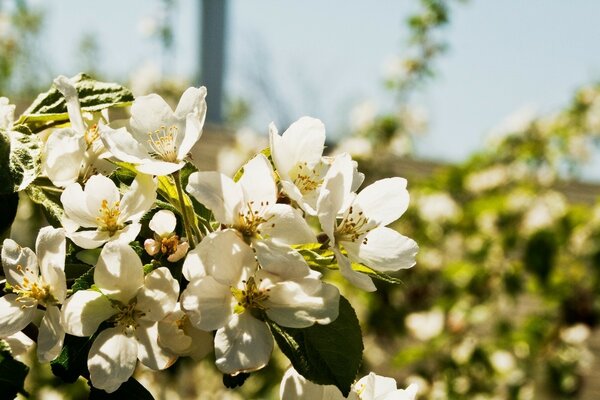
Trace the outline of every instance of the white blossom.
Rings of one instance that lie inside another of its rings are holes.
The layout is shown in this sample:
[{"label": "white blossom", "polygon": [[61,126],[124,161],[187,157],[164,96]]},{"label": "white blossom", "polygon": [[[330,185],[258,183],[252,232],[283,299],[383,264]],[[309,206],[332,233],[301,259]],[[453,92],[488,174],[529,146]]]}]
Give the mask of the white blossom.
[{"label": "white blossom", "polygon": [[[156,198],[156,184],[151,176],[138,174],[129,188],[122,196],[115,184],[108,178],[101,175],[94,175],[88,180],[83,190],[79,183],[70,184],[61,195],[61,199],[65,212],[65,217],[62,222],[68,231],[67,235],[74,243],[83,248],[88,249],[96,248],[109,241],[119,240],[128,243],[134,240],[142,227],[138,221],[151,207]],[[81,227],[86,230],[77,231]]]},{"label": "white blossom", "polygon": [[57,357],[62,347],[64,336],[64,331],[60,323],[60,312],[58,306],[65,301],[67,289],[64,269],[66,249],[65,234],[64,230],[47,227],[40,229],[36,242],[36,253],[28,248],[23,248],[11,239],[5,239],[2,248],[2,264],[5,277],[13,292],[0,298],[0,337],[4,337],[14,334],[27,326],[35,317],[39,305],[45,308],[39,328],[37,354],[40,361],[48,362]]},{"label": "white blossom", "polygon": [[206,114],[206,87],[196,88],[190,87],[183,94],[175,111],[158,94],[152,94],[136,98],[131,108],[131,116],[128,128],[124,127],[116,130],[106,126],[101,127],[101,139],[110,152],[119,160],[135,164],[138,171],[143,173],[162,176],[170,174],[181,169],[185,164],[184,160],[194,145],[200,138]]},{"label": "white blossom", "polygon": [[154,238],[145,240],[144,247],[149,255],[154,256],[159,253],[166,255],[169,262],[175,262],[183,258],[186,254],[189,248],[189,242],[180,240],[179,236],[174,233],[177,221],[175,215],[170,210],[158,210],[149,222],[149,228],[155,233]]}]

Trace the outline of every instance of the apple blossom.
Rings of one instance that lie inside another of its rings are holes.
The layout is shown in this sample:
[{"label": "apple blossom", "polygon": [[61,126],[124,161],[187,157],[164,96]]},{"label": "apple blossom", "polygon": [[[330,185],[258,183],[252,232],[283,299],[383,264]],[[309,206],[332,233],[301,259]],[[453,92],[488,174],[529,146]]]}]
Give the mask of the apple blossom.
[{"label": "apple blossom", "polygon": [[81,177],[84,181],[92,175],[98,172],[107,173],[113,170],[114,166],[106,160],[110,155],[99,139],[99,128],[103,123],[100,114],[91,120],[84,120],[81,110],[77,91],[72,81],[64,76],[58,76],[53,83],[65,98],[71,127],[58,129],[51,133],[46,142],[42,154],[42,169],[55,186],[64,187],[75,182]]},{"label": "apple blossom", "polygon": [[[411,239],[402,235],[386,226],[399,218],[407,210],[409,198],[405,179],[397,177],[379,180],[363,189],[358,195],[352,192],[355,174],[349,157],[339,157],[332,165],[325,179],[317,203],[318,217],[324,232],[327,236],[343,276],[356,286],[368,291],[376,290],[370,277],[352,269],[351,262],[362,263],[377,271],[386,272],[412,267],[415,263],[415,256],[418,250],[417,244]],[[347,251],[347,257],[341,250]]]},{"label": "apple blossom", "polygon": [[206,87],[196,88],[190,87],[183,94],[175,111],[157,94],[137,97],[131,108],[131,116],[128,128],[124,127],[115,130],[107,126],[100,127],[102,141],[112,154],[119,160],[135,164],[137,170],[143,173],[162,176],[170,174],[179,170],[185,165],[184,160],[194,145],[200,138],[206,114]]},{"label": "apple blossom", "polygon": [[65,303],[62,310],[61,321],[67,333],[77,336],[92,336],[103,321],[108,321],[112,326],[100,332],[94,341],[89,352],[87,364],[93,386],[108,392],[113,392],[132,375],[138,359],[148,367],[156,370],[168,367],[175,360],[175,355],[158,345],[158,322],[175,309],[180,286],[166,267],[160,267],[144,276],[142,263],[134,250],[125,243],[119,242],[109,242],[103,248],[94,271],[95,289],[76,291]]},{"label": "apple blossom", "polygon": [[326,324],[336,319],[338,313],[339,293],[336,287],[320,282],[321,274],[310,269],[299,254],[290,249],[287,253],[280,249],[272,251],[273,247],[262,243],[258,244],[265,247],[265,257],[259,268],[252,249],[244,242],[236,230],[229,229],[208,235],[198,247],[190,252],[184,263],[183,274],[190,282],[182,294],[181,307],[188,315],[192,324],[201,330],[217,330],[214,341],[217,367],[224,373],[233,374],[260,369],[268,363],[273,346],[273,338],[266,323],[256,317],[263,318],[261,314],[283,326],[297,328],[308,327],[316,323]]},{"label": "apple blossom", "polygon": [[64,331],[60,323],[60,313],[58,305],[64,302],[67,290],[64,270],[66,247],[64,230],[50,227],[41,228],[36,241],[36,253],[28,248],[23,248],[11,239],[4,239],[1,256],[3,269],[7,282],[11,287],[12,292],[0,298],[0,337],[5,337],[20,331],[33,321],[39,306],[45,307],[39,328],[37,355],[41,362],[48,362],[56,358],[62,347],[64,336]]},{"label": "apple blossom", "polygon": [[168,262],[175,262],[183,258],[186,254],[189,248],[189,244],[185,241],[180,240],[179,236],[174,233],[177,221],[175,215],[170,210],[158,210],[150,220],[149,227],[155,234],[153,239],[146,239],[144,243],[144,248],[149,255],[154,256],[160,253],[167,256]]},{"label": "apple blossom", "polygon": [[[151,176],[138,174],[128,190],[121,196],[117,187],[110,179],[101,175],[94,175],[88,180],[83,190],[78,182],[68,185],[61,196],[61,201],[64,207],[65,215],[63,224],[68,230],[67,236],[76,244],[85,249],[96,248],[109,241],[119,240],[128,243],[134,240],[142,227],[138,221],[152,206],[156,198],[156,184]],[[77,231],[79,227],[95,229]]]}]

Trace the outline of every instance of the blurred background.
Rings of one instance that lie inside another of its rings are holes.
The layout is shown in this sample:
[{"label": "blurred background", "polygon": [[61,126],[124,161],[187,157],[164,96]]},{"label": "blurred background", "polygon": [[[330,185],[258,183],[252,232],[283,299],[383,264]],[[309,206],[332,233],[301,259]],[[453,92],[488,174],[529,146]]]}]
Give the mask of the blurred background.
[{"label": "blurred background", "polygon": [[[267,126],[273,120],[281,131],[304,114],[322,119],[328,130],[328,152],[350,151],[370,181],[388,176],[408,177],[412,205],[394,228],[417,241],[421,248],[415,268],[398,274],[405,284],[397,286],[379,284],[376,294],[362,294],[343,286],[342,291],[358,311],[365,338],[364,370],[395,377],[401,386],[418,382],[422,399],[600,399],[600,230],[600,165],[597,145],[600,139],[600,54],[598,50],[600,3],[592,0],[561,1],[422,0],[369,2],[362,0],[303,1],[244,0],[144,0],[85,2],[73,0],[0,0],[0,93],[24,111],[37,93],[47,90],[55,76],[85,72],[98,79],[126,84],[138,95],[157,92],[174,102],[189,85],[208,86],[208,122],[199,149],[205,167],[232,174],[248,157],[267,146]],[[240,390],[225,390],[209,359],[198,365],[181,361],[165,373],[155,374],[140,369],[137,374],[157,398],[241,399],[276,398],[277,388],[286,360],[278,353],[268,368],[252,376]],[[33,364],[28,390],[37,398],[86,398],[85,383],[60,386],[45,367]],[[33,226],[38,210],[23,201],[19,212],[20,226]],[[25,229],[13,233],[19,243],[32,244],[35,234]]]}]

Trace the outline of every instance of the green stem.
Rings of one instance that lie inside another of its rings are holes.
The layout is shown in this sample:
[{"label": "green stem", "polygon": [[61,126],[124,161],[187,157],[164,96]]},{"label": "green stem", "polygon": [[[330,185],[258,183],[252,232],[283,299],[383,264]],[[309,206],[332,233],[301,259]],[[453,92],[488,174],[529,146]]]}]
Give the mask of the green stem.
[{"label": "green stem", "polygon": [[195,248],[195,241],[194,236],[187,212],[184,198],[185,194],[184,194],[181,182],[180,172],[178,171],[172,173],[177,191],[178,197],[180,203],[181,213],[182,214],[184,227],[189,244],[191,249]]}]

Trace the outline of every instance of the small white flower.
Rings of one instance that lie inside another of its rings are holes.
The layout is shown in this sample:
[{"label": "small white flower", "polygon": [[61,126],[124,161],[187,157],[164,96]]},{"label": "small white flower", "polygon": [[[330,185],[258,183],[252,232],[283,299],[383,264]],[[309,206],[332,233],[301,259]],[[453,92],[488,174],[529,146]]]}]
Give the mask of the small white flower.
[{"label": "small white flower", "polygon": [[[119,240],[128,243],[134,240],[141,228],[138,220],[150,209],[156,198],[156,184],[151,176],[138,174],[129,189],[122,197],[114,183],[108,178],[101,175],[94,175],[88,180],[83,190],[79,183],[73,183],[66,188],[61,196],[61,200],[65,211],[65,218],[62,222],[69,232],[67,235],[74,243],[83,248],[88,249],[96,248],[109,241]],[[92,230],[84,230],[76,232],[79,227],[88,228],[95,228]]]},{"label": "small white flower", "polygon": [[307,380],[297,372],[294,368],[290,367],[285,373],[280,386],[280,400],[302,400],[306,399],[315,400],[342,400],[346,399],[357,400],[415,400],[418,390],[417,384],[412,384],[405,389],[398,389],[395,379],[377,375],[372,372],[357,381],[352,387],[348,397],[344,397],[337,387],[330,385],[318,385]]},{"label": "small white flower", "polygon": [[158,210],[149,222],[149,227],[155,234],[154,239],[147,239],[144,243],[144,247],[149,255],[154,256],[159,253],[166,255],[169,262],[175,262],[183,258],[186,254],[189,248],[189,244],[185,241],[181,241],[179,237],[174,232],[177,220],[173,212],[166,210]]},{"label": "small white flower", "polygon": [[158,94],[152,94],[136,98],[131,108],[131,116],[129,130],[122,128],[115,130],[106,126],[101,127],[101,139],[110,152],[119,160],[135,164],[137,170],[143,173],[162,176],[170,174],[181,169],[185,164],[184,160],[194,145],[200,138],[206,114],[206,87],[195,88],[191,87],[184,92],[175,111]]},{"label": "small white flower", "polygon": [[293,123],[280,137],[274,124],[269,126],[271,156],[280,177],[280,182],[285,193],[303,209],[311,215],[316,215],[316,203],[320,187],[328,167],[327,163],[323,162],[322,158],[325,142],[325,127],[320,120],[308,117],[303,117]]},{"label": "small white flower", "polygon": [[[417,244],[411,239],[385,226],[396,220],[406,211],[409,201],[409,195],[406,189],[406,180],[398,177],[379,180],[365,188],[358,195],[352,192],[355,179],[355,170],[349,156],[339,156],[333,163],[326,177],[317,203],[318,217],[324,232],[327,236],[343,276],[356,286],[368,291],[376,290],[370,277],[352,269],[351,262],[362,263],[376,271],[389,272],[412,267],[415,263],[415,257],[418,250]],[[347,252],[347,256],[342,253],[342,248]],[[337,220],[341,214],[341,221]]]},{"label": "small white flower", "polygon": [[264,260],[259,269],[252,250],[242,239],[237,231],[229,229],[208,235],[198,247],[190,252],[184,263],[183,274],[190,282],[181,297],[181,308],[185,310],[194,326],[207,331],[217,330],[214,343],[217,367],[224,373],[233,374],[260,369],[268,363],[273,346],[273,338],[266,323],[254,317],[253,313],[263,313],[266,317],[283,326],[303,329],[316,323],[326,324],[338,318],[339,293],[336,287],[321,282],[319,273],[311,270],[298,252],[281,249],[271,250],[277,244],[265,245]]},{"label": "small white flower", "polygon": [[278,193],[273,170],[267,158],[259,153],[244,166],[244,173],[238,182],[218,172],[196,172],[190,175],[189,182],[185,190],[212,211],[217,221],[239,231],[246,240],[253,243],[263,240],[268,239],[287,244],[310,243],[316,240],[313,232],[304,219],[300,210],[295,209],[289,205],[277,203]]},{"label": "small white flower", "polygon": [[65,98],[71,127],[54,130],[46,142],[42,155],[42,169],[55,186],[64,187],[75,182],[81,177],[85,179],[97,172],[108,173],[115,167],[106,160],[110,155],[99,139],[99,128],[102,124],[102,120],[98,117],[88,121],[83,118],[76,88],[71,80],[64,76],[59,76],[54,81],[55,85]]},{"label": "small white flower", "polygon": [[46,308],[39,329],[37,354],[40,361],[48,362],[54,359],[60,353],[64,337],[64,331],[60,323],[60,313],[58,305],[64,302],[66,295],[66,284],[64,268],[66,250],[65,233],[63,229],[55,229],[51,227],[45,227],[40,230],[36,243],[36,254],[30,248],[23,248],[11,239],[4,240],[2,250],[2,263],[7,282],[12,286],[12,293],[0,298],[0,337],[5,337],[13,334],[25,328],[34,318],[38,305]]},{"label": "small white flower", "polygon": [[67,333],[77,336],[91,336],[103,321],[109,321],[114,326],[100,332],[91,347],[88,357],[88,368],[93,386],[111,393],[130,377],[134,370],[138,359],[147,367],[157,370],[167,368],[175,359],[175,355],[158,345],[158,323],[170,312],[174,311],[179,291],[179,285],[167,268],[161,267],[144,276],[142,263],[135,251],[125,243],[111,242],[104,246],[94,270],[95,290],[79,290],[66,300],[62,310],[61,321]]}]

